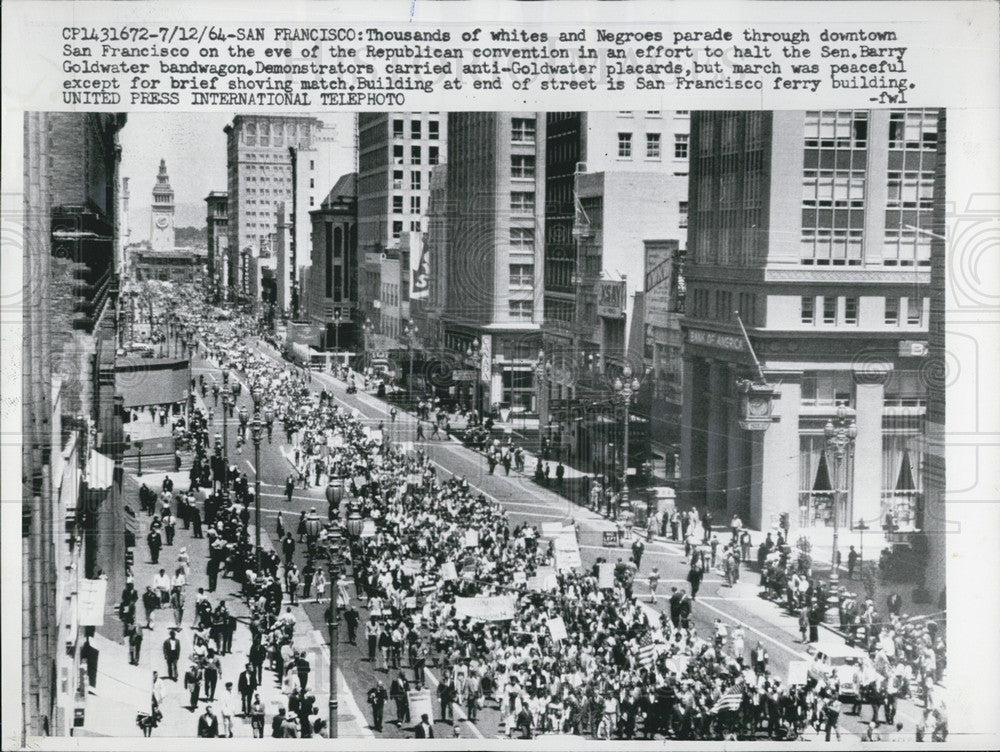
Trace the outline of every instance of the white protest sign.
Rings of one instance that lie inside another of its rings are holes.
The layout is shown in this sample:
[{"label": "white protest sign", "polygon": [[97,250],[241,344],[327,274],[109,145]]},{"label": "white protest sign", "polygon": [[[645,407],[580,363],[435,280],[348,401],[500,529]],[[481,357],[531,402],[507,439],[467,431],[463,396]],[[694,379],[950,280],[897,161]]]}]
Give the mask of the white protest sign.
[{"label": "white protest sign", "polygon": [[445,581],[450,581],[458,579],[457,571],[454,562],[450,561],[443,563],[440,571],[441,579]]},{"label": "white protest sign", "polygon": [[562,617],[556,617],[548,620],[547,625],[551,636],[553,640],[558,641],[565,640],[568,635]]},{"label": "white protest sign", "polygon": [[554,543],[556,566],[557,570],[562,571],[568,569],[574,569],[583,567],[578,544],[575,537],[561,536],[555,539]]},{"label": "white protest sign", "polygon": [[509,595],[499,596],[456,597],[455,602],[456,616],[460,619],[468,617],[483,621],[497,621],[513,619],[516,613],[514,596]]},{"label": "white protest sign", "polygon": [[526,584],[527,580],[526,574],[524,571],[518,570],[513,573],[512,583],[517,584]]},{"label": "white protest sign", "polygon": [[614,566],[609,562],[603,562],[598,565],[598,587],[601,589],[610,588],[614,588]]},{"label": "white protest sign", "polygon": [[425,689],[421,690],[412,690],[408,691],[408,701],[411,718],[416,719],[420,719],[422,715],[426,714],[430,723],[434,724],[434,715],[431,700],[430,690]]},{"label": "white protest sign", "polygon": [[808,675],[809,661],[790,661],[788,669],[788,682],[789,686],[805,685],[808,680]]},{"label": "white protest sign", "polygon": [[360,532],[360,537],[367,538],[375,537],[376,534],[375,523],[373,519],[365,519],[363,521],[362,528]]},{"label": "white protest sign", "polygon": [[537,591],[547,591],[556,589],[558,585],[555,568],[550,566],[539,567],[536,573],[533,577],[527,579],[527,584],[529,589]]},{"label": "white protest sign", "polygon": [[479,534],[477,530],[467,530],[465,533],[465,540],[464,544],[466,548],[478,548],[479,544]]}]

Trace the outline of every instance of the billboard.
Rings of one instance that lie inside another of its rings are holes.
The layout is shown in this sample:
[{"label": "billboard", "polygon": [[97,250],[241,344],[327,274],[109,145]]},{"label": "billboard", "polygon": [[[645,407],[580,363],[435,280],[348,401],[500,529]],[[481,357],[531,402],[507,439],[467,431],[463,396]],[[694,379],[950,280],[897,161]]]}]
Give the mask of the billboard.
[{"label": "billboard", "polygon": [[626,282],[622,280],[600,280],[598,284],[598,297],[597,312],[599,316],[616,318],[624,315],[626,304]]}]

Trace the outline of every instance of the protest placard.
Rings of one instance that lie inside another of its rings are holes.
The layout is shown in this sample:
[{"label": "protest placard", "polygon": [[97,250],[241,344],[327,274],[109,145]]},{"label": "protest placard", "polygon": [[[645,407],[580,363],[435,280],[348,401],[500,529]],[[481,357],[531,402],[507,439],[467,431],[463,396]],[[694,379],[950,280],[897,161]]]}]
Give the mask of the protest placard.
[{"label": "protest placard", "polygon": [[614,566],[609,562],[603,562],[598,565],[598,587],[602,589],[614,587]]},{"label": "protest placard", "polygon": [[552,640],[559,641],[566,639],[568,635],[562,617],[557,616],[548,620],[547,624]]},{"label": "protest placard", "polygon": [[511,595],[493,596],[456,597],[455,602],[456,615],[458,619],[469,618],[484,621],[500,621],[515,618],[515,598]]}]

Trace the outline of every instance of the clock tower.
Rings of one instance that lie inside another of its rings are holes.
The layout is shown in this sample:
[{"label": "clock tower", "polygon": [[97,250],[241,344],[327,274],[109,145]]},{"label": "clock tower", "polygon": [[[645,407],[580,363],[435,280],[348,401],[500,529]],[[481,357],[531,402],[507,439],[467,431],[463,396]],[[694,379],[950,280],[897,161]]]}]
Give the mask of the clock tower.
[{"label": "clock tower", "polygon": [[175,248],[174,205],[174,194],[170,185],[165,164],[165,160],[161,158],[157,180],[153,190],[153,201],[151,207],[151,221],[150,240],[152,251],[171,251]]}]

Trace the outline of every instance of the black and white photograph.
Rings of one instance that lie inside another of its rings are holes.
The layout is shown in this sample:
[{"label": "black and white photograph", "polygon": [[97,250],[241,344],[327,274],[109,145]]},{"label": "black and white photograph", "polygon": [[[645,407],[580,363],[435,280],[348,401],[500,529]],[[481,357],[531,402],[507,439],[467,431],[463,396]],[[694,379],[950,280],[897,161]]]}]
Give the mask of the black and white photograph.
[{"label": "black and white photograph", "polygon": [[[945,396],[930,353],[942,330],[945,109],[783,111],[394,112],[349,116],[237,115],[233,118],[44,112],[26,116],[28,217],[45,218],[24,287],[47,288],[48,307],[28,306],[24,320],[45,333],[25,365],[26,410],[50,409],[58,465],[40,483],[67,529],[53,548],[39,519],[26,518],[27,546],[58,572],[55,591],[76,591],[72,621],[65,624],[32,592],[33,665],[48,659],[65,686],[31,719],[56,731],[103,735],[533,739],[551,734],[605,740],[947,740],[947,611],[939,452]],[[72,650],[48,652],[47,633],[64,635]]]},{"label": "black and white photograph", "polygon": [[[22,427],[3,454],[20,458],[22,485],[5,482],[4,611],[19,611],[20,635],[4,627],[6,676],[18,676],[18,722],[4,738],[20,748],[141,749],[263,745],[428,749],[444,740],[471,749],[724,745],[989,745],[994,726],[948,723],[968,693],[996,691],[996,676],[957,673],[950,662],[976,649],[964,636],[971,620],[995,617],[995,571],[971,582],[969,555],[989,557],[994,534],[959,520],[955,506],[995,505],[995,468],[951,464],[955,445],[976,448],[996,400],[978,402],[980,370],[995,357],[961,328],[995,318],[995,301],[963,306],[996,265],[996,217],[952,189],[956,149],[969,161],[969,115],[949,105],[854,96],[855,106],[727,109],[726,95],[702,109],[609,109],[613,96],[581,95],[577,109],[486,109],[470,94],[466,110],[450,92],[444,110],[265,107],[26,107],[3,133],[20,141],[21,186],[5,188],[4,251],[22,258],[16,285],[4,270],[5,333],[16,308],[19,378],[3,380]],[[979,414],[978,431],[957,431],[964,410]],[[12,501],[20,506],[20,549],[10,530]],[[93,55],[82,32],[65,57]],[[659,91],[649,106],[691,102]]]}]

